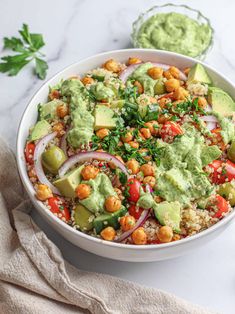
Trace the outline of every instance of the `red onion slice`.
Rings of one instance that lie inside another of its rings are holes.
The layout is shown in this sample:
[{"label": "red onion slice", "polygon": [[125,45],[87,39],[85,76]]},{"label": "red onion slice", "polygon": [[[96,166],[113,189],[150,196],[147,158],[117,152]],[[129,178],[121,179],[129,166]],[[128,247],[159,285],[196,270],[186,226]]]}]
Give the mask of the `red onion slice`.
[{"label": "red onion slice", "polygon": [[[124,83],[128,80],[127,79],[133,72],[136,68],[145,63],[136,63],[138,64],[133,64],[127,67],[126,69],[122,71],[119,77]],[[165,71],[169,69],[170,67],[170,65],[159,63],[157,63],[149,61],[153,66],[162,68]],[[186,75],[181,71],[180,70],[179,76],[180,80],[186,81],[187,79]]]},{"label": "red onion slice", "polygon": [[60,193],[58,189],[48,180],[44,172],[41,161],[41,156],[49,142],[55,138],[57,134],[57,132],[53,132],[43,137],[37,144],[35,148],[33,159],[34,159],[35,171],[37,176],[40,183],[44,184],[49,187],[54,194],[60,195]]},{"label": "red onion slice", "polygon": [[134,227],[131,229],[121,234],[119,238],[114,241],[116,242],[121,242],[128,238],[134,231],[142,225],[143,225],[146,220],[147,220],[149,213],[150,209],[145,209],[142,213],[140,217],[137,221]]},{"label": "red onion slice", "polygon": [[205,115],[207,116],[202,116],[199,118],[206,122],[212,122],[217,123],[218,121],[216,117],[212,115]]},{"label": "red onion slice", "polygon": [[124,164],[115,157],[112,155],[107,153],[101,152],[81,152],[77,154],[72,156],[67,160],[64,163],[59,170],[59,177],[61,177],[72,167],[76,164],[79,163],[83,163],[94,159],[97,160],[103,160],[107,162],[112,162],[119,168],[128,176],[128,172]]},{"label": "red onion slice", "polygon": [[207,129],[210,131],[216,128],[216,123],[214,122],[207,122]]}]

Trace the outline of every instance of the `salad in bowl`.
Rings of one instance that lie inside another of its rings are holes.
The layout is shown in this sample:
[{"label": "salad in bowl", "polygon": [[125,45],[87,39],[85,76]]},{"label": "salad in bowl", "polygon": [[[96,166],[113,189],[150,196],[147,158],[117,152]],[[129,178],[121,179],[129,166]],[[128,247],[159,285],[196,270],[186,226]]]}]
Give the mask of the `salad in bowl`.
[{"label": "salad in bowl", "polygon": [[227,215],[235,204],[235,137],[233,115],[235,111],[235,104],[231,96],[222,89],[213,85],[213,81],[201,63],[197,63],[188,68],[179,68],[173,64],[167,64],[144,61],[131,54],[124,63],[110,58],[98,67],[92,68],[81,76],[68,77],[49,89],[47,102],[38,104],[38,118],[36,123],[30,128],[25,146],[25,159],[28,176],[35,190],[35,197],[43,203],[48,211],[73,228],[93,237],[124,244],[143,245],[168,243],[186,238],[209,228]]}]

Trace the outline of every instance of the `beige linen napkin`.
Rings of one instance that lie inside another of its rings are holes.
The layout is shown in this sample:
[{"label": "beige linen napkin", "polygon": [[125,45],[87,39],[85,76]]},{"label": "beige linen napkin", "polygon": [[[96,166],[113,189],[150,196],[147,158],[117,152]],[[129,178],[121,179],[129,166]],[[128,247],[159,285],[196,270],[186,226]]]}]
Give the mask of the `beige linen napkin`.
[{"label": "beige linen napkin", "polygon": [[124,313],[165,313],[169,314],[180,313],[201,314],[210,312],[167,293],[142,286],[106,275],[81,271],[72,266],[64,260],[59,250],[34,223],[28,213],[32,206],[24,191],[18,175],[14,156],[7,146],[0,139],[0,313],[20,313],[24,314],[31,313],[35,314],[40,313],[102,313]]}]

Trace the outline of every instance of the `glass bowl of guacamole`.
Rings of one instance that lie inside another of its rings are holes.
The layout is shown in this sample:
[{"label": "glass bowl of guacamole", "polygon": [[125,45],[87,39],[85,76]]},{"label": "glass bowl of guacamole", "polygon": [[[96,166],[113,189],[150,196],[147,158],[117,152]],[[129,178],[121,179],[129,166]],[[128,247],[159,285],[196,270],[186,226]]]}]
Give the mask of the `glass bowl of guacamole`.
[{"label": "glass bowl of guacamole", "polygon": [[208,52],[212,48],[213,42],[213,28],[212,28],[209,20],[200,12],[185,5],[175,5],[171,3],[160,6],[154,6],[147,11],[141,14],[133,24],[132,41],[135,48],[140,48],[155,49],[171,51],[192,57],[202,60],[205,58]]}]

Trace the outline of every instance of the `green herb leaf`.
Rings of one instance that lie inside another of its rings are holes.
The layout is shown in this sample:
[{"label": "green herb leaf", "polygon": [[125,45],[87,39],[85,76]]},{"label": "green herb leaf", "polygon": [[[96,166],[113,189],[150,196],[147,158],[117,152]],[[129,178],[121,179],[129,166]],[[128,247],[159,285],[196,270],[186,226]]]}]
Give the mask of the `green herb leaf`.
[{"label": "green herb leaf", "polygon": [[19,53],[19,54],[7,56],[1,58],[0,67],[0,72],[4,73],[8,73],[9,76],[13,76],[18,74],[20,70],[30,62],[35,60],[35,72],[37,76],[41,79],[45,79],[46,75],[46,72],[48,68],[47,62],[40,58],[43,54],[38,50],[45,45],[43,38],[41,34],[30,34],[28,26],[29,25],[23,24],[22,28],[19,32],[22,38],[18,38],[14,37],[9,38],[5,37],[4,39],[4,48],[7,49],[11,49],[11,50]]}]

